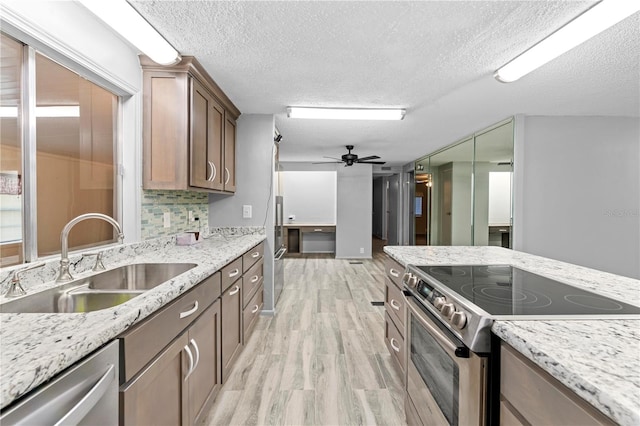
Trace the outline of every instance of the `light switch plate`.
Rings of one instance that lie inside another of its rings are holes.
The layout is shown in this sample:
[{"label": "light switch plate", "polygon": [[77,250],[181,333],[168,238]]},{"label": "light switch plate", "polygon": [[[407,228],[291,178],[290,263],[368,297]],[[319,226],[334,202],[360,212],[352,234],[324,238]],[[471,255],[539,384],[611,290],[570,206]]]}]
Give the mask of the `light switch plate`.
[{"label": "light switch plate", "polygon": [[170,212],[165,212],[163,215],[163,224],[164,228],[169,228],[170,226]]},{"label": "light switch plate", "polygon": [[252,218],[252,205],[243,205],[243,218]]}]

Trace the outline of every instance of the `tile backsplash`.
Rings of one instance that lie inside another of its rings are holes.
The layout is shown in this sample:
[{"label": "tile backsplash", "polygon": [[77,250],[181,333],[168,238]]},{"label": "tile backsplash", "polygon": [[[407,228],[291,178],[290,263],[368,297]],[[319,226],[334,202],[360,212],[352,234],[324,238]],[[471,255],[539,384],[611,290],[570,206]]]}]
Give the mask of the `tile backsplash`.
[{"label": "tile backsplash", "polygon": [[[143,240],[163,236],[171,235],[187,231],[200,231],[207,235],[209,210],[208,194],[203,192],[142,190],[141,229]],[[170,215],[170,227],[164,228],[164,215],[167,211]],[[193,211],[193,216],[199,218],[199,221],[188,222],[188,211]]]}]

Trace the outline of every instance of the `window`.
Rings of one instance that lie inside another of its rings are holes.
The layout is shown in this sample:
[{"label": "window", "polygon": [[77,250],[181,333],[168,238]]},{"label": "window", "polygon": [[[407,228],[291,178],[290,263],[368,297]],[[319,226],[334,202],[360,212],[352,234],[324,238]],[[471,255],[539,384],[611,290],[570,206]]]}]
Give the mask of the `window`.
[{"label": "window", "polygon": [[[60,252],[60,233],[65,224],[78,215],[90,212],[96,212],[115,217],[117,209],[115,161],[117,132],[118,97],[32,49],[3,34],[1,60],[2,138],[0,142],[0,211],[2,223],[0,228],[1,266],[7,266]],[[69,236],[69,249],[77,249],[115,242],[112,226],[102,221],[85,221],[78,224]]]}]

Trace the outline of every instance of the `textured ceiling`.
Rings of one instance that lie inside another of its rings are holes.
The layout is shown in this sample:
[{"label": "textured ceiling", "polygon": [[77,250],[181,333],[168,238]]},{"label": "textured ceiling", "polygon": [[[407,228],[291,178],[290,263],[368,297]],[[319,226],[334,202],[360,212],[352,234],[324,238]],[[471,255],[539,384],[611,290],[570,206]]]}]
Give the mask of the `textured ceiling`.
[{"label": "textured ceiling", "polygon": [[[377,154],[391,166],[406,163],[480,129],[515,114],[640,116],[640,13],[630,18],[514,83],[499,83],[491,76],[496,69],[593,5],[594,1],[310,1],[242,1],[134,1],[130,3],[183,55],[195,55],[243,114],[276,114],[276,125],[282,134],[281,159],[285,161],[318,161],[324,156],[340,157],[346,144],[353,144],[359,157]],[[404,121],[380,122],[287,119],[286,106],[401,107],[408,109]]]}]

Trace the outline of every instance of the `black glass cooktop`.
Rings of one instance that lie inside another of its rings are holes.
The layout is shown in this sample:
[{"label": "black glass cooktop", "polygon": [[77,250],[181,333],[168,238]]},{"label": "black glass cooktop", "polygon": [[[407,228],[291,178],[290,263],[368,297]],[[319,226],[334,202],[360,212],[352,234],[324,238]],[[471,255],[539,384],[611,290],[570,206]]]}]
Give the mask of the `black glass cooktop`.
[{"label": "black glass cooktop", "polygon": [[[597,315],[620,314],[640,314],[640,308],[632,305],[584,290],[508,265],[482,265],[466,266],[416,266],[432,278],[459,294],[491,315]],[[426,298],[433,297],[432,290],[428,284],[424,284],[417,290]]]}]

